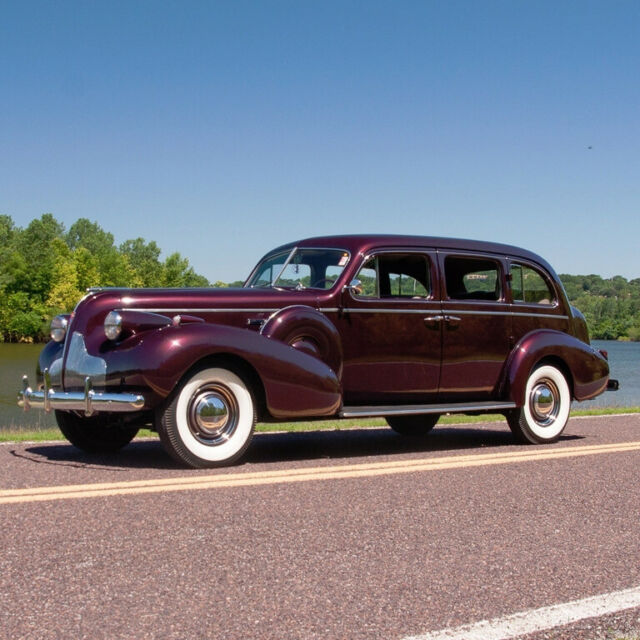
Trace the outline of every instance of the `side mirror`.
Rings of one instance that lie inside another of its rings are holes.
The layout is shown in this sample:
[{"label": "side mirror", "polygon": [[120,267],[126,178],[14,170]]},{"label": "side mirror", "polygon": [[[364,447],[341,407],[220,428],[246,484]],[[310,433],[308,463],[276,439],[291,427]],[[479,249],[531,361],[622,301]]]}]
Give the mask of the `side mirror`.
[{"label": "side mirror", "polygon": [[350,285],[345,286],[343,290],[349,292],[353,295],[362,295],[362,283],[359,279],[354,279],[348,284]]}]

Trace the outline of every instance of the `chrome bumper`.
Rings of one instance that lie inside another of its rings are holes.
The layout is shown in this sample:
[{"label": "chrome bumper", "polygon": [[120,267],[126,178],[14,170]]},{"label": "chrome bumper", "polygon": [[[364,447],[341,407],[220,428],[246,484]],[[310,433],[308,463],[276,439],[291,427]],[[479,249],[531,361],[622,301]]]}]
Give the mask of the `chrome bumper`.
[{"label": "chrome bumper", "polygon": [[83,411],[88,417],[97,411],[114,412],[135,412],[143,409],[145,402],[143,395],[124,393],[107,393],[94,391],[89,377],[85,378],[84,392],[66,392],[53,390],[49,372],[45,369],[44,376],[44,390],[35,392],[29,385],[27,375],[23,376],[23,389],[18,395],[18,405],[26,411],[32,408],[43,409],[48,412],[53,409]]}]

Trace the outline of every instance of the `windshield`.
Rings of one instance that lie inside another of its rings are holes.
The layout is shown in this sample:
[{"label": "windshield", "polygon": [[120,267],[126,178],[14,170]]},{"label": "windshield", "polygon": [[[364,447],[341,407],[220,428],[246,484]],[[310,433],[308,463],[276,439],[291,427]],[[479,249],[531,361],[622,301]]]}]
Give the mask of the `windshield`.
[{"label": "windshield", "polygon": [[273,253],[266,256],[256,267],[247,281],[244,287],[268,287],[304,289],[308,288],[329,289],[339,277],[349,260],[349,252],[340,249],[302,248],[297,247],[289,250]]}]

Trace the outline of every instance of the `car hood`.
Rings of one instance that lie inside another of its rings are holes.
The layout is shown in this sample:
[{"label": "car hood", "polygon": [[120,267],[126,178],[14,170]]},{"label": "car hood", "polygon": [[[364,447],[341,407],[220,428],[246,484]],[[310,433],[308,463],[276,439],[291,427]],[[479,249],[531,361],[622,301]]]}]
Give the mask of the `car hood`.
[{"label": "car hood", "polygon": [[109,289],[95,290],[88,293],[77,306],[73,315],[73,330],[88,334],[104,322],[105,315],[114,309],[123,310],[137,310],[169,315],[184,314],[200,316],[219,311],[271,313],[286,306],[297,305],[318,306],[318,290],[292,290],[257,288],[209,288],[205,289]]}]

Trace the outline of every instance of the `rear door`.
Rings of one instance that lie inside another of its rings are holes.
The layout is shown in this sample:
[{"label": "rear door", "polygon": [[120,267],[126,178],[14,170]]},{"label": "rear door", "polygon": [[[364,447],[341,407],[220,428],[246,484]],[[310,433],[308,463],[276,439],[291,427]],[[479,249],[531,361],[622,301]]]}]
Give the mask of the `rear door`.
[{"label": "rear door", "polygon": [[475,401],[489,400],[497,397],[499,384],[505,363],[511,348],[511,309],[506,296],[506,258],[493,255],[439,250],[439,261],[444,289],[442,297],[443,331],[442,362],[439,401],[444,402]]}]

